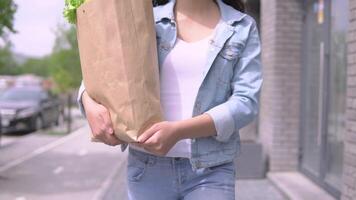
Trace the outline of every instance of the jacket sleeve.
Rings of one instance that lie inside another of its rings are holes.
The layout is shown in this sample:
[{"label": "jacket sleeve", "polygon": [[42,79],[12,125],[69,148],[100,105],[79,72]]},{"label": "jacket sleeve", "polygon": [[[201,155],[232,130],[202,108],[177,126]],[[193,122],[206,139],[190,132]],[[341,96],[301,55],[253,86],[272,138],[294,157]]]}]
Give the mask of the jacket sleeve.
[{"label": "jacket sleeve", "polygon": [[232,94],[227,101],[205,112],[212,117],[217,133],[215,139],[221,142],[225,142],[228,141],[232,134],[250,123],[257,115],[259,108],[259,98],[263,80],[262,76],[261,61],[261,47],[259,35],[255,21],[251,27],[247,41],[239,59],[234,68],[232,82],[231,81],[232,90]]},{"label": "jacket sleeve", "polygon": [[86,118],[85,110],[82,102],[82,96],[85,90],[84,82],[82,80],[80,87],[78,91],[77,102],[77,104],[79,108],[82,115]]}]

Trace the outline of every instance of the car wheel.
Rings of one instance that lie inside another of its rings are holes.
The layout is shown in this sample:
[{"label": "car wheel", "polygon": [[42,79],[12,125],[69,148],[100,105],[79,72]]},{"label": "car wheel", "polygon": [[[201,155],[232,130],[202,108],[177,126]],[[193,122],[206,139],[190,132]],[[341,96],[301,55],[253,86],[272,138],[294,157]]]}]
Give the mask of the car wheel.
[{"label": "car wheel", "polygon": [[35,131],[40,130],[44,127],[42,118],[39,116],[38,115],[35,119],[34,124],[34,129]]},{"label": "car wheel", "polygon": [[64,124],[64,114],[60,113],[57,118],[57,119],[55,123],[56,126],[58,126],[62,124]]}]

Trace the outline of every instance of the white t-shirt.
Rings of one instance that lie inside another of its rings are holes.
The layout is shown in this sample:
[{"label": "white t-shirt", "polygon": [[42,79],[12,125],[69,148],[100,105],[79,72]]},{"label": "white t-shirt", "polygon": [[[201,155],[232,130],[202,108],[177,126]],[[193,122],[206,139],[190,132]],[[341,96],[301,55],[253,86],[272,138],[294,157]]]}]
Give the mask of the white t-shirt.
[{"label": "white t-shirt", "polygon": [[[203,78],[203,72],[206,64],[209,41],[211,37],[211,35],[199,41],[188,43],[178,38],[174,47],[167,56],[162,65],[160,71],[160,81],[161,103],[165,121],[177,121],[191,118],[196,97]],[[180,140],[168,153],[166,157],[183,157],[190,158],[190,139]],[[136,149],[143,151],[145,150],[134,147]]]}]

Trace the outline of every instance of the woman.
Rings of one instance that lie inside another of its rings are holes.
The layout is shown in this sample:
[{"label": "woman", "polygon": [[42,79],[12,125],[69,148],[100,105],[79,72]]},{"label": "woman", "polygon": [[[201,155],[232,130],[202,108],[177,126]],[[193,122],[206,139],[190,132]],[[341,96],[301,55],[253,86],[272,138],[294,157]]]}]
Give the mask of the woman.
[{"label": "woman", "polygon": [[[158,200],[183,199],[187,200],[210,199],[228,200],[235,198],[235,166],[233,161],[239,151],[239,130],[253,120],[258,110],[258,99],[262,82],[260,59],[260,42],[257,28],[254,19],[243,13],[243,5],[240,0],[157,0],[154,9],[160,66],[161,102],[166,121],[155,124],[141,135],[137,144],[129,144],[128,170],[127,174],[129,199],[136,200]],[[121,144],[123,150],[128,146],[114,136],[109,114],[106,108],[91,99],[82,84],[78,100],[88,120],[94,138],[112,146]]]}]

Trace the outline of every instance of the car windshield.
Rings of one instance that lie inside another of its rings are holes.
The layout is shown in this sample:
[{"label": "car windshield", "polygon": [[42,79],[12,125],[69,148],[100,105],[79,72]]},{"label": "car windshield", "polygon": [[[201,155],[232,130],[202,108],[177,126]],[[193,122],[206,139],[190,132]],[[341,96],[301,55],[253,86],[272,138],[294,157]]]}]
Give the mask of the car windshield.
[{"label": "car windshield", "polygon": [[37,89],[25,88],[12,88],[14,89],[9,89],[3,92],[0,96],[0,100],[5,101],[25,101],[23,100],[30,101],[39,101],[41,98],[41,94],[42,94],[41,90]]}]

